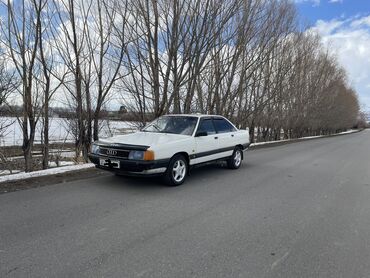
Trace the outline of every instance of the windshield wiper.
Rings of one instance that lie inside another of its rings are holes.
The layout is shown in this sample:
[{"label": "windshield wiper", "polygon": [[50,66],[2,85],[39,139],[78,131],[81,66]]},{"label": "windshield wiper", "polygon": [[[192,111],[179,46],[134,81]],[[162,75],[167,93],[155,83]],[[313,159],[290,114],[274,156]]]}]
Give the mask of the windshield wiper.
[{"label": "windshield wiper", "polygon": [[160,129],[157,125],[152,125],[158,132],[162,132]]}]

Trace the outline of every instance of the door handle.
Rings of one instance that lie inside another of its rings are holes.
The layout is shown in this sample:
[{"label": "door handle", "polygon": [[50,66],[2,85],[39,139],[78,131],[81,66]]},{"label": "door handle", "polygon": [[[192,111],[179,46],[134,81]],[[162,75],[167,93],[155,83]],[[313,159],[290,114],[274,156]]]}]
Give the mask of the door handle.
[{"label": "door handle", "polygon": [[214,139],[218,139],[217,135],[215,138],[214,136]]},{"label": "door handle", "polygon": [[234,134],[231,134],[231,137],[234,137]]}]

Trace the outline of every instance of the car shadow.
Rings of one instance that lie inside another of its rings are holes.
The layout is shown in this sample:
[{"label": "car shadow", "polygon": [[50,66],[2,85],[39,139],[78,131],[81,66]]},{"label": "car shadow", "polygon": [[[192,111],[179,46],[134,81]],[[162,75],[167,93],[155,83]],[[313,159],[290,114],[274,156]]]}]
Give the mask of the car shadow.
[{"label": "car shadow", "polygon": [[[117,175],[113,175],[108,177],[109,181],[108,186],[116,188],[124,188],[143,191],[141,190],[152,190],[153,188],[160,189],[165,189],[180,188],[177,186],[174,187],[166,185],[162,177],[144,177]],[[199,166],[195,167],[190,170],[190,174],[185,182],[181,187],[185,186],[188,187],[195,186],[199,186],[199,183],[204,183],[204,179],[205,180],[210,177],[224,176],[225,172],[231,175],[233,171],[242,171],[251,166],[243,164],[239,170],[231,170],[227,168],[226,163],[220,162],[216,163],[212,163]]]}]

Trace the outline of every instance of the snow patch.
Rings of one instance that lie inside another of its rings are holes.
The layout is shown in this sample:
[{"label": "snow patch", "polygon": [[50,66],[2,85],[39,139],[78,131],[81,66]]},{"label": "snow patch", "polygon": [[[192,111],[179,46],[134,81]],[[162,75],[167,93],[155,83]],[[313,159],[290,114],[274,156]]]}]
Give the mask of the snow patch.
[{"label": "snow patch", "polygon": [[19,170],[11,170],[13,171],[5,170],[0,170],[0,176],[9,175],[18,173],[22,172]]},{"label": "snow patch", "polygon": [[[76,164],[72,161],[59,161],[59,167],[62,166],[69,166],[74,165]],[[57,163],[53,161],[49,162],[49,167],[58,167]]]}]

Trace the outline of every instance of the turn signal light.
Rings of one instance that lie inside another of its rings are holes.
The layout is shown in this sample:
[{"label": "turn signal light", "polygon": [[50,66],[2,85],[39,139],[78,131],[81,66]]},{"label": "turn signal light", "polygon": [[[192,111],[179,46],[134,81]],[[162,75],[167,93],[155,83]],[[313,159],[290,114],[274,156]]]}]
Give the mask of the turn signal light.
[{"label": "turn signal light", "polygon": [[144,155],[143,159],[148,161],[153,160],[154,160],[154,152],[152,150],[148,150],[144,152]]}]

